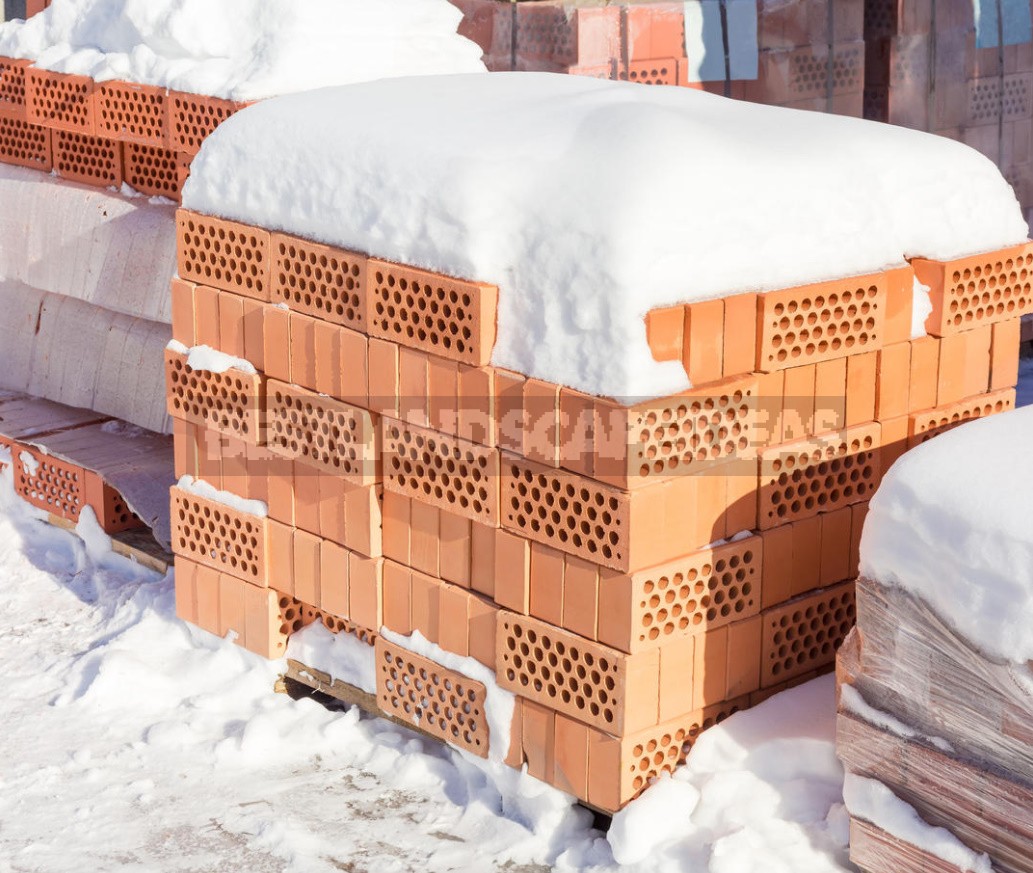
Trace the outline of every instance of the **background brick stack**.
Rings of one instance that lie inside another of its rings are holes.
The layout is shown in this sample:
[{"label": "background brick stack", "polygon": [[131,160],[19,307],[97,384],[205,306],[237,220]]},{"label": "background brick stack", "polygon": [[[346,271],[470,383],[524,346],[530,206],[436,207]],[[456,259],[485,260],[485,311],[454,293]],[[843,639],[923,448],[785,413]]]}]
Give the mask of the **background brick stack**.
[{"label": "background brick stack", "polygon": [[162,196],[178,202],[190,163],[205,138],[219,123],[245,104],[128,82],[108,81],[99,84],[88,77],[51,72],[33,67],[30,61],[0,58],[0,161],[56,174],[62,178],[99,187],[119,187],[124,183],[148,196]]},{"label": "background brick stack", "polygon": [[[219,373],[191,370],[181,352],[168,351],[169,411],[175,418],[177,473],[201,477],[215,488],[268,503],[267,519],[178,488],[172,494],[179,614],[268,656],[282,655],[289,633],[321,615],[333,629],[357,632],[378,647],[378,706],[446,740],[484,754],[488,741],[484,720],[451,708],[433,719],[401,691],[397,672],[432,668],[377,632],[420,633],[444,650],[481,661],[519,698],[509,761],[603,809],[617,810],[661,770],[674,768],[701,727],[828,667],[852,622],[857,546],[866,505],[886,465],[906,447],[957,421],[1009,407],[1014,403],[1020,313],[1033,309],[1029,280],[1033,248],[1025,247],[953,264],[915,263],[940,305],[930,321],[940,335],[911,341],[912,268],[800,288],[655,310],[643,326],[658,360],[682,360],[697,389],[630,407],[490,366],[498,292],[493,286],[453,279],[182,210],[178,216],[180,277],[173,285],[174,337],[185,346],[208,345],[253,364]],[[433,665],[434,675],[460,684],[482,703],[483,685]]]}]

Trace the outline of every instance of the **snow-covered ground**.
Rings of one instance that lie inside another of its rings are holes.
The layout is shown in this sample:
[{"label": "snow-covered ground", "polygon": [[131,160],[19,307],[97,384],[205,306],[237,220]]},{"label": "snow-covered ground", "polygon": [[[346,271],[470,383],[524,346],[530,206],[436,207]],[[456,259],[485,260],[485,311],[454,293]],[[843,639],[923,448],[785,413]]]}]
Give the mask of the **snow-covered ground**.
[{"label": "snow-covered ground", "polygon": [[[38,521],[13,495],[8,474],[0,475],[0,657],[5,665],[0,760],[0,872],[17,871],[298,871],[505,870],[511,873],[536,873],[547,869],[604,871],[617,868],[612,847],[570,798],[513,771],[494,771],[391,724],[349,710],[334,712],[271,691],[279,668],[175,619],[172,583],[106,552],[95,536],[83,541]],[[724,873],[830,873],[847,869],[841,771],[833,747],[833,682],[828,676],[729,720],[698,743],[688,766],[631,806],[614,824],[616,854],[623,859],[644,858],[638,869]]]}]

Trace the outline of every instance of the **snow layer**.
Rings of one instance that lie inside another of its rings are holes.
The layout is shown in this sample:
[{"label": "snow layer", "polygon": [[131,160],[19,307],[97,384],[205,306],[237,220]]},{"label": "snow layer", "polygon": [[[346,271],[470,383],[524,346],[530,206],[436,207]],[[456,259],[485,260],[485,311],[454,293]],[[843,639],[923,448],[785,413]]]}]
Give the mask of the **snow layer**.
[{"label": "snow layer", "polygon": [[188,347],[181,342],[174,339],[168,342],[166,348],[178,354],[187,356],[187,364],[192,370],[216,373],[224,373],[231,369],[254,375],[257,371],[253,364],[243,358],[235,357],[206,345]]},{"label": "snow layer", "polygon": [[331,633],[320,620],[310,624],[289,638],[286,657],[327,674],[334,680],[345,682],[371,694],[376,694],[375,656],[373,648],[350,633]]},{"label": "snow layer", "polygon": [[852,816],[865,820],[891,835],[968,873],[992,873],[992,866],[986,854],[976,852],[964,844],[949,831],[941,827],[933,827],[924,821],[913,807],[899,798],[885,785],[875,780],[849,773],[845,777],[844,792],[845,804]]},{"label": "snow layer", "polygon": [[1023,664],[1033,658],[1033,451],[1033,408],[1027,407],[965,424],[915,448],[896,462],[886,475],[870,506],[861,541],[861,573],[883,584],[900,586],[918,597],[971,644],[991,658]]},{"label": "snow layer", "polygon": [[266,517],[268,513],[268,505],[263,501],[256,499],[247,499],[227,491],[217,489],[205,480],[185,475],[177,481],[177,487],[186,492],[226,506],[236,511],[260,517]]},{"label": "snow layer", "polygon": [[619,397],[658,396],[688,386],[680,364],[652,361],[641,317],[652,307],[752,290],[779,288],[902,265],[905,256],[952,257],[1024,241],[1027,228],[1012,190],[989,159],[957,142],[911,130],[837,116],[754,105],[684,88],[652,87],[551,74],[503,73],[372,82],[264,102],[232,117],[206,141],[183,191],[185,206],[500,287],[499,336],[493,363],[597,394]]},{"label": "snow layer", "polygon": [[34,59],[38,66],[62,72],[88,75],[99,81],[120,79],[238,100],[251,100],[322,87],[395,76],[484,71],[478,46],[455,33],[462,14],[446,0],[142,0],[54,0],[50,8],[26,21],[14,21],[0,26],[0,55]]}]

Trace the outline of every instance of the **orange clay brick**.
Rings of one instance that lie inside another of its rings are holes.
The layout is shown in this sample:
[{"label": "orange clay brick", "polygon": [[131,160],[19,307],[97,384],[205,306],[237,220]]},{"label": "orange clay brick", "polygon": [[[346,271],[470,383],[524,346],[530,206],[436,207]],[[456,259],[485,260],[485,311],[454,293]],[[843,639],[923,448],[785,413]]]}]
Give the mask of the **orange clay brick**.
[{"label": "orange clay brick", "polygon": [[319,486],[320,470],[296,460],[293,466],[293,474],[294,486],[293,494],[294,502],[294,521],[297,527],[316,534],[320,534],[320,491]]},{"label": "orange clay brick", "polygon": [[524,457],[554,467],[558,465],[559,451],[559,402],[560,386],[529,377],[523,384],[523,400],[524,418],[523,445],[521,453]]},{"label": "orange clay brick", "polygon": [[494,373],[491,369],[471,367],[460,364],[458,370],[458,421],[456,434],[460,437],[490,447],[495,447],[495,424]]},{"label": "orange clay brick", "polygon": [[910,367],[911,359],[911,345],[908,341],[882,347],[878,354],[876,386],[875,419],[879,421],[896,418],[907,414],[909,406]]},{"label": "orange clay brick", "polygon": [[824,587],[853,577],[855,568],[851,569],[850,562],[852,527],[852,507],[845,507],[839,510],[821,516],[821,536],[820,545],[821,551],[819,584]]},{"label": "orange clay brick", "polygon": [[912,448],[952,428],[972,419],[984,417],[1013,409],[1015,404],[1015,389],[1007,389],[978,397],[965,399],[956,403],[924,411],[913,413],[910,417],[908,447]]},{"label": "orange clay brick", "polygon": [[495,436],[493,444],[500,448],[518,453],[522,452],[523,442],[523,434],[527,426],[523,403],[523,385],[526,379],[523,375],[498,369],[494,370],[494,383],[493,388],[495,416]]},{"label": "orange clay brick", "polygon": [[1018,379],[1018,372],[1021,322],[1017,319],[1012,319],[995,324],[992,331],[991,362],[989,389],[995,391],[1016,386]]},{"label": "orange clay brick", "polygon": [[897,269],[886,271],[887,297],[886,326],[883,341],[885,345],[907,342],[911,337],[914,292],[913,288],[915,275],[910,265]]},{"label": "orange clay brick", "polygon": [[410,563],[413,569],[427,574],[439,579],[440,543],[440,511],[438,507],[424,503],[418,500],[413,500],[410,507],[411,543]]},{"label": "orange clay brick", "polygon": [[92,135],[96,133],[96,84],[90,77],[53,72],[33,66],[26,69],[27,121],[45,126],[55,130]]},{"label": "orange clay brick", "polygon": [[25,122],[27,115],[27,94],[26,69],[32,64],[32,60],[0,57],[0,116]]},{"label": "orange clay brick", "polygon": [[477,522],[471,522],[471,588],[491,599],[495,600],[496,548],[496,539],[497,529]]},{"label": "orange clay brick", "polygon": [[459,435],[459,366],[456,362],[433,356],[427,356],[428,372],[428,426],[436,431],[453,435]]},{"label": "orange clay brick", "polygon": [[257,585],[266,585],[268,577],[267,552],[267,523],[265,518],[242,512],[183,490],[177,487],[172,487],[171,540],[175,552],[221,572],[226,572]]},{"label": "orange clay brick", "polygon": [[498,291],[494,286],[454,279],[422,270],[370,258],[368,265],[368,329],[370,334],[477,367],[488,364],[495,343]]},{"label": "orange clay brick", "polygon": [[48,172],[53,168],[52,133],[49,128],[18,119],[0,116],[0,162]]},{"label": "orange clay brick", "polygon": [[168,108],[167,91],[163,88],[122,81],[106,81],[98,85],[95,97],[96,105],[96,131],[99,135],[129,143],[166,148],[168,141]]},{"label": "orange clay brick", "polygon": [[756,294],[739,294],[724,299],[723,368],[723,375],[728,378],[753,372],[756,360],[756,317],[758,301]]},{"label": "orange clay brick", "polygon": [[377,481],[376,460],[376,432],[374,419],[367,411],[276,380],[269,380],[267,384],[267,399],[266,408],[269,449],[282,456],[300,460],[330,474],[342,477],[353,485],[369,485]]},{"label": "orange clay brick", "polygon": [[368,401],[370,410],[387,415],[397,416],[399,407],[398,401],[399,389],[399,348],[396,344],[371,337],[368,342]]},{"label": "orange clay brick", "polygon": [[815,365],[815,408],[813,426],[813,433],[817,434],[842,429],[846,420],[847,358],[841,358],[820,362]]},{"label": "orange clay brick", "polygon": [[438,644],[446,651],[465,657],[469,655],[469,595],[464,590],[444,583],[438,590],[439,608],[439,625]]},{"label": "orange clay brick", "polygon": [[265,374],[269,377],[285,382],[291,382],[290,357],[290,321],[288,312],[278,307],[263,306],[264,340],[263,353]]},{"label": "orange clay brick", "polygon": [[816,403],[816,368],[814,364],[785,369],[784,374],[784,389],[781,416],[781,431],[777,439],[778,443],[790,442],[806,438],[814,432],[814,419]]},{"label": "orange clay brick", "polygon": [[418,631],[431,642],[437,643],[439,639],[440,625],[440,591],[442,584],[439,580],[418,571],[412,571],[410,575],[411,595],[411,619],[413,630]]},{"label": "orange clay brick", "polygon": [[402,564],[410,565],[411,555],[411,536],[410,517],[412,501],[408,497],[388,490],[384,492],[383,505],[383,548],[385,556]]},{"label": "orange clay brick", "polygon": [[434,505],[471,519],[495,525],[499,515],[499,457],[497,451],[463,440],[390,419],[383,421],[383,446],[384,484],[387,489]]},{"label": "orange clay brick", "polygon": [[689,304],[685,308],[684,336],[682,363],[688,377],[695,387],[721,379],[723,368],[724,301],[719,299]]},{"label": "orange clay brick", "polygon": [[851,529],[851,544],[849,564],[849,576],[854,577],[859,576],[860,552],[860,545],[864,524],[870,504],[866,502],[851,507],[852,516]]},{"label": "orange clay brick", "polygon": [[195,345],[194,338],[194,290],[196,286],[192,283],[175,278],[171,281],[171,298],[172,338],[189,348]]},{"label": "orange clay brick", "polygon": [[880,475],[878,448],[881,442],[879,424],[873,423],[761,451],[761,460],[759,525],[764,529],[811,516],[869,498],[879,483]]},{"label": "orange clay brick", "polygon": [[382,509],[383,491],[382,486],[367,487],[346,485],[344,497],[345,507],[345,536],[343,544],[350,550],[369,557],[378,557],[383,554],[382,531]]},{"label": "orange clay brick", "polygon": [[521,744],[528,775],[547,783],[552,783],[554,776],[555,723],[556,713],[549,707],[540,706],[525,699],[522,703],[521,736]]},{"label": "orange clay brick", "polygon": [[217,292],[219,350],[228,355],[239,358],[244,358],[244,337],[243,304],[244,298],[228,292]]},{"label": "orange clay brick", "polygon": [[989,389],[991,361],[991,349],[993,329],[994,325],[984,325],[965,332],[966,341],[965,356],[965,369],[963,383],[963,397],[970,397],[986,393]]},{"label": "orange clay brick", "polygon": [[885,473],[908,448],[908,441],[910,425],[910,416],[906,414],[895,418],[889,418],[881,421],[882,433],[882,441],[880,466]]},{"label": "orange clay brick", "polygon": [[220,574],[210,567],[198,566],[194,576],[194,583],[197,601],[197,625],[212,634],[219,635],[219,592],[218,583]]},{"label": "orange clay brick", "polygon": [[659,670],[658,720],[662,722],[686,713],[692,711],[696,679],[695,672],[695,648],[698,641],[702,641],[702,636],[689,636],[667,640],[659,650],[660,663]]},{"label": "orange clay brick", "polygon": [[597,626],[601,588],[600,570],[596,565],[567,554],[564,558],[564,578],[562,627],[588,639],[597,639]]},{"label": "orange clay brick", "polygon": [[322,540],[317,536],[302,530],[296,530],[293,544],[294,566],[294,596],[305,604],[320,604],[320,548]]},{"label": "orange clay brick", "polygon": [[[756,444],[758,448],[776,444],[781,440],[785,374],[782,370],[767,374],[757,374],[757,405]],[[845,363],[844,365],[844,386],[845,384]]]},{"label": "orange clay brick", "polygon": [[487,758],[490,740],[485,708],[487,693],[483,684],[443,667],[424,657],[417,655],[378,637],[375,644],[377,668],[377,703],[381,710],[449,743],[481,757]]},{"label": "orange clay brick", "polygon": [[964,389],[966,380],[968,332],[945,337],[940,340],[939,370],[937,379],[936,406],[953,404],[966,396]]},{"label": "orange clay brick", "polygon": [[851,427],[875,420],[876,389],[878,356],[877,352],[851,355],[847,360],[846,427]]},{"label": "orange clay brick", "polygon": [[762,687],[766,688],[833,663],[836,650],[853,626],[855,617],[854,585],[851,580],[765,611],[763,615]]},{"label": "orange clay brick", "polygon": [[315,388],[317,367],[315,343],[317,320],[296,312],[290,312],[288,317],[290,336],[290,357],[291,383],[311,390]]},{"label": "orange clay brick", "polygon": [[808,518],[797,520],[790,525],[793,539],[793,557],[790,596],[793,597],[818,588],[821,568],[821,546],[822,516],[813,516]]},{"label": "orange clay brick", "polygon": [[978,326],[1016,318],[1033,311],[1033,244],[1027,243],[1018,246],[947,262],[934,261],[916,258],[911,263],[919,280],[929,288],[934,309],[926,321],[926,329],[931,335],[943,337]]},{"label": "orange clay brick", "polygon": [[684,307],[679,305],[651,310],[645,316],[646,337],[653,357],[657,362],[677,361],[681,359],[683,340],[683,331],[685,319]]},{"label": "orange clay brick", "polygon": [[294,465],[290,460],[276,457],[268,464],[267,486],[269,513],[271,518],[292,526],[295,524],[294,498]]},{"label": "orange clay brick", "polygon": [[183,181],[180,164],[176,153],[161,146],[132,143],[123,143],[122,152],[123,161],[122,174],[124,182],[140,193],[149,196],[156,196],[179,202]]},{"label": "orange clay brick", "polygon": [[342,544],[346,541],[346,517],[345,494],[349,485],[344,479],[320,470],[316,476],[318,483],[318,497],[319,529],[321,537]]},{"label": "orange clay brick", "polygon": [[383,623],[383,558],[370,558],[354,553],[350,553],[348,574],[349,584],[349,617],[351,621],[369,630],[378,631]]},{"label": "orange clay brick", "polygon": [[940,363],[940,340],[934,337],[924,337],[911,342],[910,382],[909,387],[909,412],[936,407],[938,378]]},{"label": "orange clay brick", "polygon": [[495,535],[494,560],[494,588],[493,599],[502,607],[524,614],[529,613],[530,567],[530,542],[522,537],[504,530],[496,530]]},{"label": "orange clay brick", "polygon": [[54,172],[62,178],[97,187],[121,187],[123,180],[123,167],[122,144],[86,133],[55,130],[52,137]]},{"label": "orange clay brick", "polygon": [[593,477],[620,488],[635,488],[675,474],[693,473],[703,467],[734,458],[747,459],[756,457],[758,388],[757,378],[750,376],[627,407],[602,399],[596,399],[593,446],[594,464]]},{"label": "orange clay brick", "polygon": [[471,588],[471,536],[472,520],[441,509],[439,524],[440,550],[440,574],[442,579],[465,588]]},{"label": "orange clay brick", "polygon": [[600,642],[631,653],[665,644],[669,640],[720,626],[758,613],[761,605],[761,584],[764,549],[760,536],[752,536],[738,541],[698,551],[672,562],[632,574],[604,574],[599,589],[598,638]]},{"label": "orange clay brick", "polygon": [[340,391],[339,397],[342,401],[366,408],[371,408],[370,396],[370,384],[368,368],[369,356],[369,341],[365,335],[340,327],[338,341],[340,352],[340,373],[339,377]]},{"label": "orange clay brick", "polygon": [[553,759],[554,763],[553,785],[560,790],[581,798],[587,798],[588,786],[588,745],[589,727],[557,712],[555,719]]},{"label": "orange clay brick", "polygon": [[177,234],[177,269],[181,278],[265,301],[269,301],[270,236],[268,231],[180,209],[176,212]]},{"label": "orange clay brick", "polygon": [[765,372],[878,349],[882,345],[886,311],[886,282],[884,274],[856,277],[760,294],[758,313],[758,370]]},{"label": "orange clay brick", "polygon": [[222,440],[222,467],[223,489],[233,494],[244,495],[249,494],[249,470],[247,456],[247,444],[240,440],[223,435]]},{"label": "orange clay brick", "polygon": [[684,762],[694,742],[704,730],[724,720],[747,705],[746,699],[738,699],[706,708],[674,719],[621,738],[613,737],[594,729],[589,730],[589,767],[588,802],[594,807],[611,812],[616,811],[638,795],[657,777],[664,773],[671,773]]},{"label": "orange clay brick", "polygon": [[556,626],[562,626],[564,582],[564,554],[550,547],[537,543],[531,543],[529,589],[529,614]]},{"label": "orange clay brick", "polygon": [[331,323],[351,328],[360,332],[366,332],[366,297],[365,293],[367,256],[334,248],[280,233],[273,233],[271,237],[272,266],[271,279],[271,301],[284,303],[292,309]]},{"label": "orange clay brick", "polygon": [[294,528],[270,518],[267,522],[268,564],[267,580],[269,585],[278,591],[295,595]]},{"label": "orange clay brick", "polygon": [[762,649],[762,621],[759,615],[730,625],[728,629],[728,659],[725,698],[730,699],[756,691],[760,686],[761,653]]},{"label": "orange clay brick", "polygon": [[398,416],[404,422],[418,426],[427,427],[429,402],[428,393],[428,356],[423,352],[407,348],[403,345],[398,350],[398,377],[399,381]]},{"label": "orange clay brick", "polygon": [[559,464],[562,468],[591,477],[594,473],[595,461],[595,430],[596,426],[595,409],[596,397],[564,387],[560,387],[559,436]]},{"label": "orange clay brick", "polygon": [[224,120],[248,104],[183,92],[169,91],[169,129],[171,146],[178,151],[192,155],[198,152],[203,141]]},{"label": "orange clay brick", "polygon": [[187,363],[187,356],[167,349],[165,353],[168,412],[173,416],[225,433],[234,435],[252,444],[260,444],[262,440],[259,412],[264,394],[262,376],[231,368],[223,373],[193,370]]},{"label": "orange clay brick", "polygon": [[195,287],[194,294],[195,316],[195,336],[196,344],[208,346],[219,350],[221,344],[220,334],[221,322],[219,315],[219,297],[220,293],[217,289],[202,285]]},{"label": "orange clay brick", "polygon": [[729,640],[728,625],[710,630],[703,634],[693,638],[692,703],[689,710],[702,708],[710,701],[718,701],[723,699],[728,678],[728,654]]},{"label": "orange clay brick", "polygon": [[497,667],[499,684],[523,697],[619,736],[657,723],[659,683],[659,652],[655,650],[629,655],[586,640],[533,618],[501,610],[497,620]]},{"label": "orange clay brick", "polygon": [[316,393],[336,398],[341,395],[341,367],[340,358],[341,352],[340,341],[341,331],[337,326],[317,319],[314,326],[315,376],[313,387]]},{"label": "orange clay brick", "polygon": [[792,587],[793,555],[794,538],[792,524],[785,524],[761,532],[763,556],[761,593],[761,608],[766,609],[790,599]]},{"label": "orange clay brick", "polygon": [[411,601],[411,570],[393,561],[385,560],[383,578],[383,624],[389,629],[403,635],[410,635],[413,631]]}]

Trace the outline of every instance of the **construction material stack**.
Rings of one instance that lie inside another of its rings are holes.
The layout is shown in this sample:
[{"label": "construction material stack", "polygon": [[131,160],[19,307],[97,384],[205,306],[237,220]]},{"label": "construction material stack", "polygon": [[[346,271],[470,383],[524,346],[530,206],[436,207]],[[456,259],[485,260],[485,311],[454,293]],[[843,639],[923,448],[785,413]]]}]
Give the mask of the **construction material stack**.
[{"label": "construction material stack", "polygon": [[[677,766],[700,728],[828,668],[853,621],[858,542],[867,504],[884,470],[901,452],[959,421],[1013,406],[1020,314],[1032,309],[1033,246],[947,263],[924,261],[877,274],[653,310],[642,325],[656,360],[681,360],[695,388],[681,394],[629,406],[492,366],[499,289],[181,209],[177,219],[179,277],[172,285],[174,342],[166,352],[169,410],[175,421],[177,475],[185,477],[172,494],[173,546],[177,556],[177,608],[183,617],[268,657],[283,656],[289,634],[316,619],[376,645],[378,707],[454,744],[484,755],[491,744],[482,710],[486,686],[397,642],[417,632],[445,653],[480,661],[517,700],[507,761],[607,812],[619,809],[660,772]],[[405,686],[404,675],[467,688],[472,707],[431,703]],[[911,340],[915,275],[932,287],[931,335]]]}]

